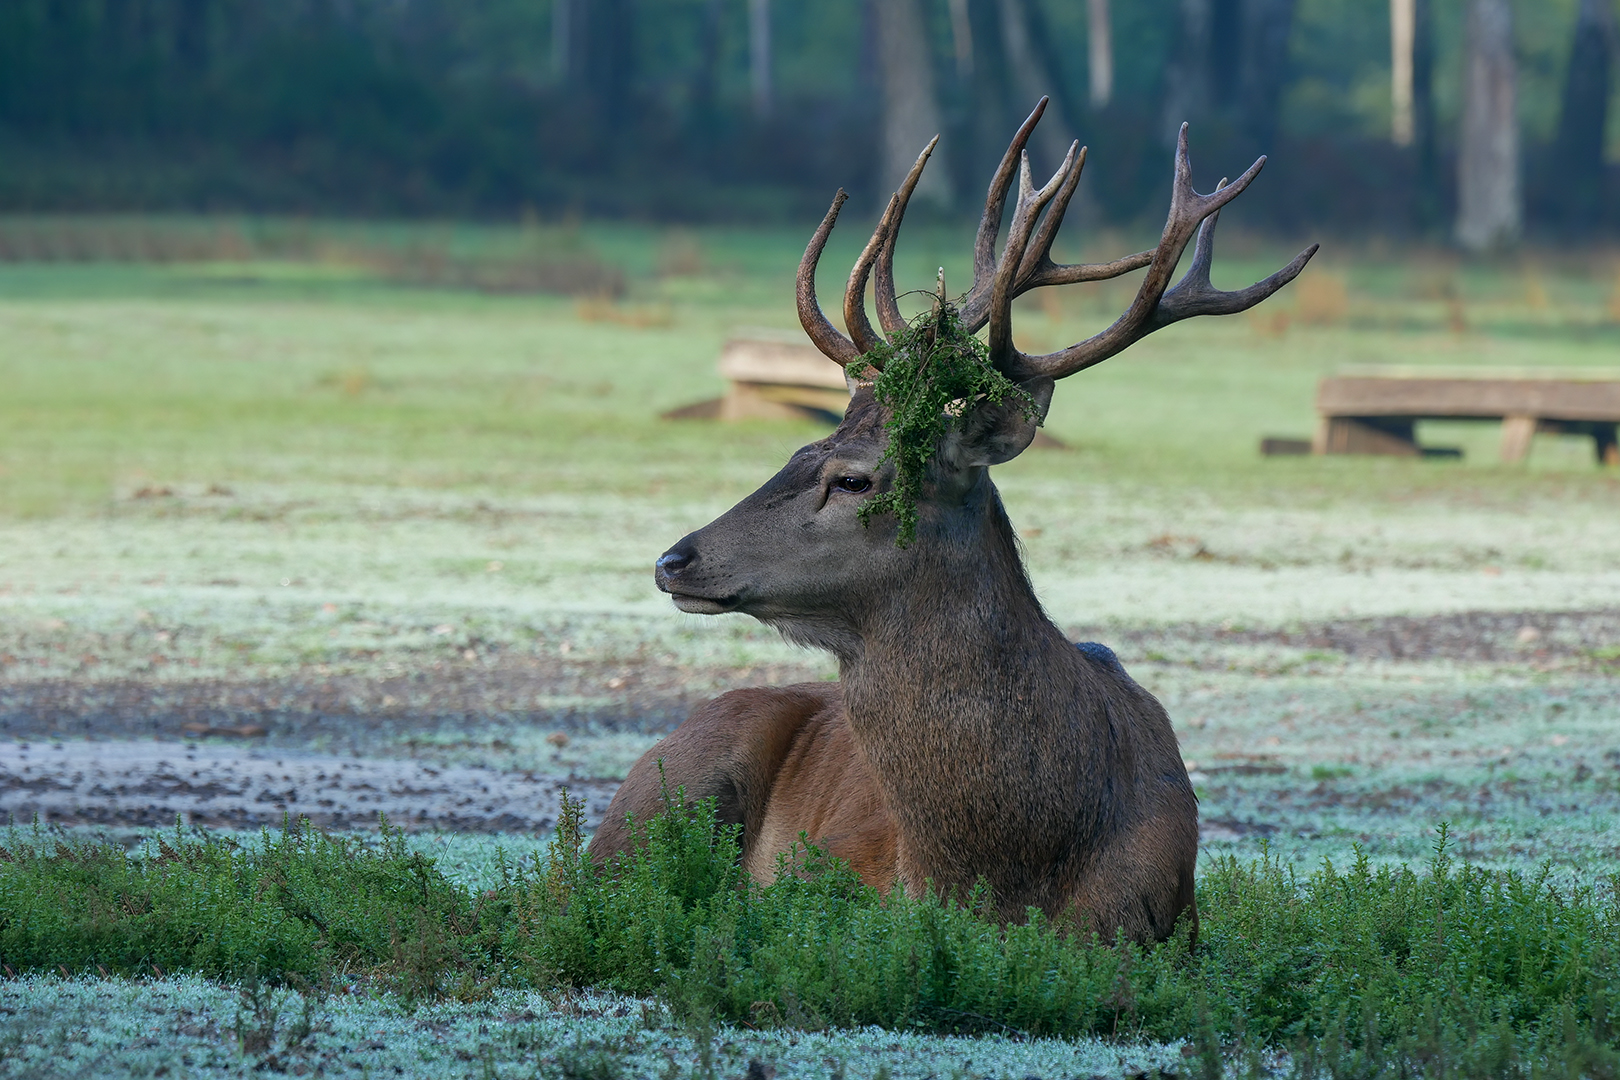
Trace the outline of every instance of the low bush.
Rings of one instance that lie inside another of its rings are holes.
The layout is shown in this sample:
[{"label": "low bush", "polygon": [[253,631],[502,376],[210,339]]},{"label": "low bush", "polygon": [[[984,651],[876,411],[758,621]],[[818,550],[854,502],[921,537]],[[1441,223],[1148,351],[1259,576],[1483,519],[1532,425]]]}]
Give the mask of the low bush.
[{"label": "low bush", "polygon": [[1156,948],[1078,938],[1032,912],[1025,924],[1003,926],[987,915],[983,898],[881,896],[813,846],[793,852],[772,887],[756,887],[738,868],[736,830],[715,826],[713,805],[668,799],[666,814],[638,826],[644,844],[612,867],[594,867],[582,849],[579,805],[567,800],[549,859],[537,866],[504,865],[499,886],[478,895],[457,886],[385,824],[376,843],[329,836],[297,822],[251,846],[174,831],[133,852],[16,829],[0,852],[0,961],[8,971],[192,971],[220,978],[368,982],[410,997],[476,997],[497,986],[591,986],[661,996],[686,1017],[811,1028],[876,1024],[898,1029],[1191,1040],[1211,1070],[1234,1053],[1286,1047],[1304,1071],[1346,1075],[1615,1075],[1620,1058],[1609,1012],[1620,995],[1620,913],[1613,879],[1605,888],[1558,888],[1547,879],[1459,864],[1448,855],[1443,827],[1427,872],[1371,865],[1362,855],[1346,870],[1325,864],[1303,879],[1277,858],[1214,860],[1199,880],[1200,936],[1192,949],[1184,933]]}]

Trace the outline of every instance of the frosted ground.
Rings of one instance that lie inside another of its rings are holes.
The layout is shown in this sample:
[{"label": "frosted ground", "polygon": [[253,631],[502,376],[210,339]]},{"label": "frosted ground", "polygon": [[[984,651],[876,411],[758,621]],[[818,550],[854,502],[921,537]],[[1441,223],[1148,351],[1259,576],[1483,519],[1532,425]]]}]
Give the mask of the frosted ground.
[{"label": "frosted ground", "polygon": [[[386,807],[405,811],[415,842],[474,884],[495,854],[539,849],[561,784],[597,792],[596,813],[629,763],[698,701],[731,686],[833,677],[832,666],[740,618],[705,619],[673,612],[651,586],[650,562],[671,542],[725,510],[822,429],[809,424],[715,426],[658,421],[658,411],[718,392],[712,360],[734,325],[786,325],[796,238],[703,234],[701,272],[658,276],[655,234],[618,229],[592,240],[632,271],[620,322],[562,300],[421,292],[249,266],[229,277],[177,267],[0,267],[0,597],[0,809],[126,840],[180,812],[199,827],[252,829],[292,810],[350,829],[378,806],[359,785],[293,792],[277,778],[358,765],[400,779]],[[1060,390],[1050,428],[1070,449],[1032,452],[997,475],[1047,609],[1078,638],[1106,641],[1170,710],[1202,801],[1205,852],[1281,851],[1304,866],[1363,847],[1375,860],[1421,860],[1443,819],[1466,857],[1588,879],[1620,865],[1620,480],[1591,466],[1589,442],[1539,436],[1527,467],[1497,466],[1490,426],[1428,425],[1426,440],[1464,448],[1463,462],[1258,458],[1261,435],[1308,435],[1315,378],[1344,362],[1604,366],[1615,355],[1605,279],[1578,265],[1541,270],[1539,305],[1515,268],[1464,272],[1420,258],[1324,267],[1349,286],[1346,307],[1287,327],[1254,319],[1170,330]],[[184,978],[122,983],[70,975],[0,981],[0,1075],[239,1075],[265,1061],[337,1075],[578,1075],[600,1057],[631,1075],[702,1075],[706,1044],[717,1075],[742,1076],[754,1058],[792,1076],[1103,1075],[1178,1062],[1180,1049],[932,1039],[869,1032],[792,1035],[723,1030],[709,1043],[660,1019],[655,1006],[586,995],[409,1008],[389,1000],[337,995],[313,1004],[306,1035],[302,1000],[276,998],[272,1041],[259,1045],[271,999]],[[1033,348],[1074,341],[1118,305],[1110,286],[1092,297],[1030,307],[1019,326]],[[1432,280],[1452,276],[1469,305],[1467,333],[1452,334]],[[913,277],[922,281],[955,247],[923,233]],[[446,804],[477,775],[501,796]],[[205,770],[235,761],[240,779],[209,788]],[[1233,281],[1266,260],[1240,252]],[[198,735],[254,726],[263,736]]]}]

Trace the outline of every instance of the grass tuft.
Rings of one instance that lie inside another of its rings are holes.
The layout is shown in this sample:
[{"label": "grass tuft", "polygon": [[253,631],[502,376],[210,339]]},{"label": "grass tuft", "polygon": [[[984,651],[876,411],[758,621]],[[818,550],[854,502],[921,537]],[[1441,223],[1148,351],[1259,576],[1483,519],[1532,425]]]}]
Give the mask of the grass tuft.
[{"label": "grass tuft", "polygon": [[[1614,887],[1559,889],[1541,875],[1486,870],[1453,859],[1443,826],[1426,872],[1371,864],[1361,852],[1345,871],[1326,862],[1304,879],[1268,852],[1256,860],[1216,859],[1200,880],[1201,939],[1191,950],[1185,932],[1157,948],[1078,938],[1031,911],[1025,923],[1003,926],[984,916],[983,898],[880,896],[845,865],[808,845],[783,858],[775,885],[760,889],[739,870],[737,830],[715,824],[713,803],[682,804],[676,793],[658,818],[635,825],[641,846],[609,866],[595,866],[583,852],[579,803],[565,799],[563,822],[543,863],[502,864],[499,885],[480,893],[460,888],[384,823],[374,841],[330,836],[296,822],[250,846],[177,830],[132,851],[14,828],[0,852],[0,961],[14,972],[110,971],[136,977],[156,970],[305,986],[366,983],[411,999],[479,1000],[501,986],[564,990],[581,986],[662,997],[685,1023],[735,1022],[816,1030],[878,1025],[897,1030],[1187,1040],[1206,1071],[1219,1066],[1223,1046],[1289,1048],[1308,1074],[1371,1075],[1444,1061],[1462,1076],[1534,1071],[1558,1061],[1591,1075],[1620,1068],[1612,1014],[1620,992],[1620,914]],[[276,1021],[259,1016],[242,1038],[272,1039]]]}]

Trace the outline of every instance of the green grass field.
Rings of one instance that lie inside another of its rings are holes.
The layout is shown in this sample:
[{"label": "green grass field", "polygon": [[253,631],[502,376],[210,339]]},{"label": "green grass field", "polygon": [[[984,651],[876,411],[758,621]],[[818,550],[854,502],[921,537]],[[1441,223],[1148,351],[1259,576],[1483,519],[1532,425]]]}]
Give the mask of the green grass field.
[{"label": "green grass field", "polygon": [[[344,686],[350,710],[269,734],[266,743],[534,770],[559,767],[547,733],[569,735],[568,772],[618,776],[669,718],[646,704],[764,679],[832,677],[832,665],[740,620],[680,616],[655,593],[649,568],[659,552],[754,488],[821,427],[661,421],[660,411],[719,393],[718,347],[736,327],[792,328],[792,276],[803,234],[586,225],[573,230],[303,225],[317,237],[224,261],[0,263],[0,715],[8,739],[107,735],[86,701],[111,687],[142,696],[164,738],[164,701],[224,692],[273,695],[320,683]],[[1486,865],[1594,884],[1620,865],[1620,474],[1593,465],[1589,440],[1538,435],[1528,463],[1498,464],[1495,425],[1425,424],[1423,442],[1464,448],[1462,461],[1259,457],[1262,436],[1309,437],[1316,379],[1350,363],[1620,369],[1615,267],[1596,255],[1459,267],[1442,254],[1328,248],[1291,290],[1250,315],[1174,326],[1060,387],[1048,427],[1069,449],[1032,451],[997,472],[1039,592],[1058,622],[1111,645],[1170,710],[1202,799],[1206,853],[1254,857],[1261,843],[1305,873],[1322,858],[1424,863],[1438,822],[1450,821],[1457,854]],[[245,1059],[215,1038],[239,991],[183,979],[134,986],[70,973],[0,984],[13,1025],[43,1023],[105,1074],[148,1075],[181,1043],[211,1046],[194,1075],[232,1075]],[[623,274],[624,295],[609,301],[417,286],[342,254],[360,244],[450,248],[469,259],[551,243]],[[344,1000],[446,1075],[518,1075],[538,1058],[476,1034],[506,1009],[562,1036],[569,1028],[534,1000],[435,1013]],[[1181,1061],[1173,1047],[1085,1045],[1060,1062],[1032,1043],[990,1039],[960,1052],[933,1042],[927,1076],[958,1052],[965,1075],[1085,1075]],[[1028,350],[1078,341],[1122,310],[1132,286],[1120,281],[1021,300],[1017,340]],[[941,263],[957,289],[969,283],[967,232],[937,228],[903,238],[900,283],[925,288]],[[460,727],[390,683],[447,673],[484,686]],[[114,1050],[167,996],[214,1017],[171,1045]],[[1218,254],[1216,284],[1247,284],[1293,252],[1237,236]],[[784,1075],[874,1074],[853,1050],[779,1051]],[[486,839],[426,834],[412,841],[478,873],[491,857]],[[853,224],[828,250],[821,285],[827,307],[865,234]],[[1115,235],[1084,246],[1085,257],[1113,256],[1148,241]],[[590,1023],[641,1007],[590,998]],[[691,1041],[667,1058],[681,1076],[700,1065]]]}]

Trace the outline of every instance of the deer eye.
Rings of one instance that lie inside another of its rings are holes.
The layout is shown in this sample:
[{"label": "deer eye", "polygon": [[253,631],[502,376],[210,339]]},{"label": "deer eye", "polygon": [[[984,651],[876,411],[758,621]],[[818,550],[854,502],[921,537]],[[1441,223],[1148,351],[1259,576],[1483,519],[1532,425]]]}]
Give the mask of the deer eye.
[{"label": "deer eye", "polygon": [[860,493],[869,490],[871,486],[871,482],[868,478],[856,476],[841,476],[834,481],[833,486],[839,490],[854,493]]}]

